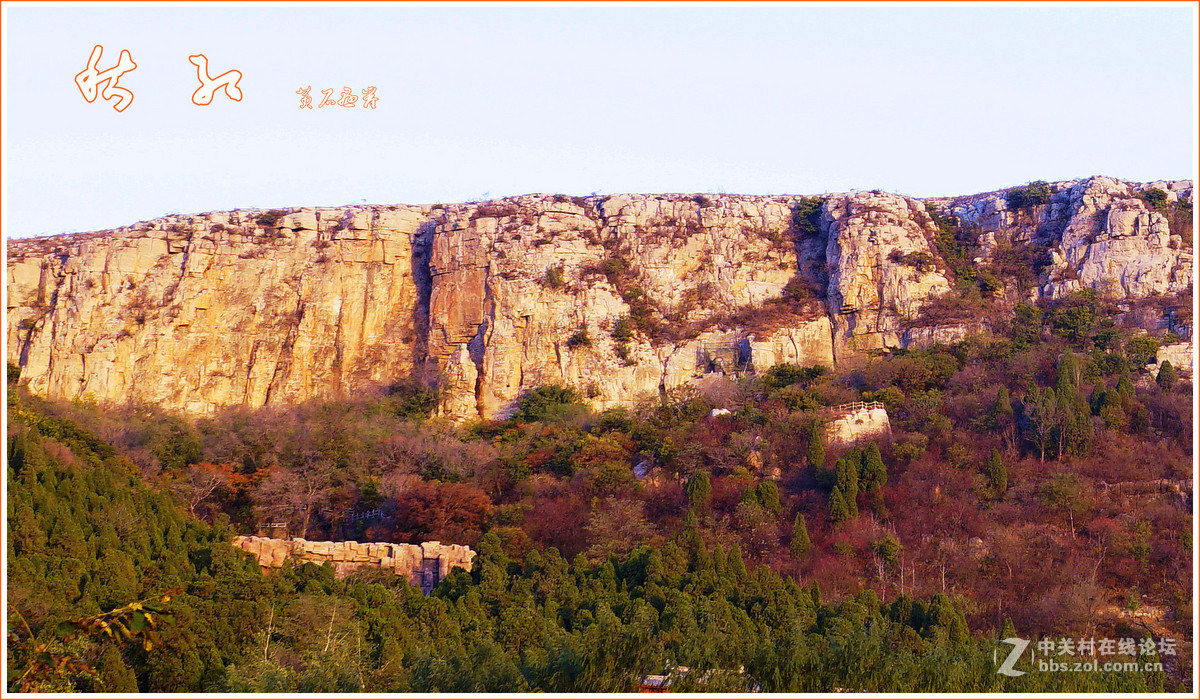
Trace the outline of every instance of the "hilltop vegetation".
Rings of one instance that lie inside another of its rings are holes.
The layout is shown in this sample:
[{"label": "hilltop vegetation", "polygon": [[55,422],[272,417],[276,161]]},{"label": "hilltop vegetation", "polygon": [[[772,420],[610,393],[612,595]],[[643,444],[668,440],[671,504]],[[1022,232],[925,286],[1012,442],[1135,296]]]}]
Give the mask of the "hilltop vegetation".
[{"label": "hilltop vegetation", "polygon": [[[1146,336],[1108,320],[1102,301],[1086,292],[1045,307],[1019,306],[1008,334],[886,354],[850,370],[779,366],[761,375],[664,397],[636,409],[590,413],[571,389],[544,387],[527,393],[513,418],[458,427],[429,416],[437,402],[420,383],[402,383],[384,395],[278,409],[232,410],[194,421],[147,407],[113,408],[39,401],[10,382],[8,469],[10,667],[27,669],[35,653],[26,633],[96,670],[48,675],[37,689],[115,691],[628,691],[642,675],[688,666],[675,689],[805,691],[1149,691],[1175,688],[1190,674],[1191,532],[1190,492],[1192,423],[1189,376],[1164,369],[1156,382],[1142,367],[1168,335]],[[291,536],[366,541],[444,541],[472,545],[479,552],[473,572],[455,572],[429,598],[390,576],[334,581],[331,569],[307,565],[267,575],[226,541],[281,521]],[[1037,674],[1008,679],[994,673],[993,642],[1005,627],[1025,637],[1175,637],[1181,649],[1164,674]],[[57,624],[177,589],[157,644],[150,651],[89,636],[60,642]],[[819,443],[821,407],[861,400],[888,406],[896,441],[849,450]],[[374,521],[351,516],[372,509],[385,514]]]}]

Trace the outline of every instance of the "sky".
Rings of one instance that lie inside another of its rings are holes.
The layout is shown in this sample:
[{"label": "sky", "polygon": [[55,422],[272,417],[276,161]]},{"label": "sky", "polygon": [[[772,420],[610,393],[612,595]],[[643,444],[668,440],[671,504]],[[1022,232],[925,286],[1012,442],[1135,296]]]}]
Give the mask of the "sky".
[{"label": "sky", "polygon": [[[3,226],[5,238],[100,230],[170,214],[246,208],[472,201],[526,193],[709,192],[798,195],[872,188],[923,197],[988,191],[1039,179],[1052,181],[1101,174],[1137,181],[1193,178],[1196,164],[1196,5],[696,5],[324,6],[302,5],[27,6],[4,4]],[[114,66],[125,49],[137,66],[117,80],[134,98],[122,112],[101,97],[89,103],[75,81],[96,45],[104,47],[98,71]],[[209,106],[192,104],[200,81],[189,55],[206,55],[211,76],[238,69],[242,99],[236,103],[219,90]],[[345,87],[359,99],[353,107],[319,106],[327,88],[337,100]],[[376,108],[363,108],[362,91],[375,86]],[[302,109],[298,88],[311,87],[312,109]]]}]

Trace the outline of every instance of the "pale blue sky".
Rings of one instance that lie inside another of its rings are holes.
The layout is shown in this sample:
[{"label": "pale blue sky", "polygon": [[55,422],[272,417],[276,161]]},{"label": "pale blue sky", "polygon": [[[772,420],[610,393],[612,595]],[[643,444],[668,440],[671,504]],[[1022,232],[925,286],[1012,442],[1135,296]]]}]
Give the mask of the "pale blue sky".
[{"label": "pale blue sky", "polygon": [[[6,117],[4,227],[9,237],[109,228],[166,214],[254,207],[460,201],[533,192],[672,192],[805,193],[878,188],[920,196],[972,193],[1021,183],[1102,174],[1137,180],[1195,176],[1195,5],[1168,6],[864,6],[158,7],[5,7]],[[136,97],[127,111],[84,101],[73,81],[95,44],[104,45],[103,70],[126,48],[139,66],[120,80]],[[198,84],[188,54],[206,53],[214,75],[234,67],[244,73],[240,104],[219,93],[211,107],[194,107],[189,97]],[[310,85],[317,104],[322,88],[377,86],[378,109],[300,109],[296,88]]]}]

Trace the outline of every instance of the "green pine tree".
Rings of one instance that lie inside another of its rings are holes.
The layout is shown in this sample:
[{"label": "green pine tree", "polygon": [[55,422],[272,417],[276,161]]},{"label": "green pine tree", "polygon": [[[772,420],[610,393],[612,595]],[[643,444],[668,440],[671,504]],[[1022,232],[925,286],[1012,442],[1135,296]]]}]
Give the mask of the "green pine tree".
[{"label": "green pine tree", "polygon": [[863,459],[862,477],[864,489],[873,491],[880,489],[887,483],[887,472],[878,445],[872,442],[868,447]]},{"label": "green pine tree", "polygon": [[829,504],[829,517],[831,522],[836,525],[844,522],[850,519],[851,515],[846,500],[843,496],[839,488],[835,486],[831,494]]},{"label": "green pine tree", "polygon": [[989,485],[994,493],[998,496],[1002,495],[1006,492],[1008,485],[1007,473],[1000,454],[998,450],[993,449],[985,470],[985,474],[988,480]]},{"label": "green pine tree", "polygon": [[710,503],[712,492],[711,481],[708,472],[702,470],[697,472],[688,480],[685,488],[690,507],[706,513]]},{"label": "green pine tree", "polygon": [[825,459],[825,450],[823,444],[821,433],[821,425],[815,421],[810,432],[807,454],[807,459],[809,466],[818,469],[824,465]]},{"label": "green pine tree", "polygon": [[1059,393],[1063,393],[1067,391],[1074,392],[1079,387],[1080,372],[1080,368],[1078,360],[1074,353],[1069,350],[1061,355],[1057,366],[1056,389]]},{"label": "green pine tree", "polygon": [[798,560],[803,560],[811,547],[811,541],[807,530],[805,518],[803,514],[797,514],[794,523],[790,546],[790,550],[793,557]]},{"label": "green pine tree", "polygon": [[1161,364],[1156,379],[1158,386],[1164,391],[1172,391],[1178,380],[1178,372],[1168,360],[1164,360]]},{"label": "green pine tree", "polygon": [[858,513],[857,502],[858,490],[858,474],[859,468],[856,458],[853,462],[849,456],[837,461],[835,470],[836,488],[839,488],[850,517],[856,517]]},{"label": "green pine tree", "polygon": [[756,489],[757,502],[763,508],[774,515],[778,515],[782,508],[780,500],[778,488],[774,482],[769,480],[759,483]]},{"label": "green pine tree", "polygon": [[1133,382],[1130,374],[1128,368],[1123,368],[1115,388],[1117,393],[1122,399],[1129,400],[1134,399],[1136,394]]}]

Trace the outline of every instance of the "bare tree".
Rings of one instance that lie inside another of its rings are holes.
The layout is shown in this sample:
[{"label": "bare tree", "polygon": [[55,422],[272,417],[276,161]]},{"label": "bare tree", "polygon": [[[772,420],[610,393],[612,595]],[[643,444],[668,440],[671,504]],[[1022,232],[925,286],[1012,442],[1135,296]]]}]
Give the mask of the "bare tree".
[{"label": "bare tree", "polygon": [[179,477],[171,483],[171,489],[187,506],[191,517],[198,517],[197,509],[221,490],[229,488],[232,477],[232,471],[224,465],[218,465],[202,462],[188,466]]}]

